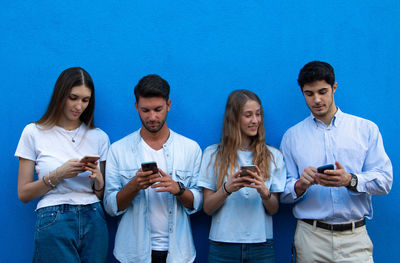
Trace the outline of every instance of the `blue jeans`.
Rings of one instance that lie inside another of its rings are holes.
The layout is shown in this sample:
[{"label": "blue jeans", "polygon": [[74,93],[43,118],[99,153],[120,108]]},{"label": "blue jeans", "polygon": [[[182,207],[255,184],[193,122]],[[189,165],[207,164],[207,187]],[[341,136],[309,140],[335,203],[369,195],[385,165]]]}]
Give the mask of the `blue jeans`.
[{"label": "blue jeans", "polygon": [[33,262],[37,263],[56,262],[75,263],[73,262],[103,263],[107,261],[108,241],[108,231],[105,219],[104,211],[99,202],[94,204],[84,205],[71,205],[65,204],[41,208],[37,210],[36,228],[34,242],[34,253]]},{"label": "blue jeans", "polygon": [[210,240],[209,254],[208,259],[209,263],[271,263],[275,263],[275,257],[273,244],[273,240],[267,240],[267,242],[261,243],[234,243],[216,242]]}]

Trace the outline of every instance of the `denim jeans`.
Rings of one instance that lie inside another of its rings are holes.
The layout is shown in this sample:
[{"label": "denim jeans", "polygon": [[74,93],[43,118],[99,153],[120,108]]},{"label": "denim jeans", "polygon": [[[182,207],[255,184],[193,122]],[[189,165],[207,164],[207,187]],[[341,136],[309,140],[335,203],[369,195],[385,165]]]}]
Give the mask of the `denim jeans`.
[{"label": "denim jeans", "polygon": [[261,243],[235,243],[215,242],[210,240],[209,255],[208,259],[210,263],[275,263],[275,257],[273,244],[273,240],[267,240],[267,242]]},{"label": "denim jeans", "polygon": [[68,263],[80,262],[95,263],[103,263],[107,261],[108,241],[108,231],[105,219],[104,211],[99,202],[94,204],[84,205],[71,205],[65,204],[41,208],[37,210],[36,228],[34,242],[34,253],[33,262],[38,263],[55,262],[59,263],[63,262]]}]

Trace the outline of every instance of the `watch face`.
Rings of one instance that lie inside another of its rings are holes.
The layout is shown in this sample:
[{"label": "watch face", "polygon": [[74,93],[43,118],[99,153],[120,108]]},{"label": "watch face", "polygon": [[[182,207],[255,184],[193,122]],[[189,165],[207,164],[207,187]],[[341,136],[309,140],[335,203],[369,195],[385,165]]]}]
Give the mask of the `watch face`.
[{"label": "watch face", "polygon": [[354,178],[352,178],[350,183],[351,187],[355,187],[357,182],[358,181]]}]

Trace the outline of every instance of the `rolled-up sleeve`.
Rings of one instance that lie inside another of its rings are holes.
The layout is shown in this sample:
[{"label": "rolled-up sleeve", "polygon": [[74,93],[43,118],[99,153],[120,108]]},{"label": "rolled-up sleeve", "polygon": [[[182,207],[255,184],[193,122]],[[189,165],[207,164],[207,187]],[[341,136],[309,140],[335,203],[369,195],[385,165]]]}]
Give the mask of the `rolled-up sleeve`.
[{"label": "rolled-up sleeve", "polygon": [[193,152],[192,160],[193,164],[192,172],[192,176],[187,187],[192,193],[194,198],[193,201],[193,209],[191,209],[185,208],[185,210],[188,214],[192,214],[200,210],[202,207],[203,198],[202,191],[201,187],[198,186],[198,181],[200,169],[202,152],[200,147],[196,144],[194,149]]},{"label": "rolled-up sleeve", "polygon": [[107,156],[106,173],[105,179],[106,179],[104,199],[104,206],[107,213],[112,216],[117,216],[122,214],[126,212],[126,210],[118,211],[117,201],[116,197],[118,193],[123,187],[118,170],[118,166],[117,159],[115,155],[115,149],[113,144],[110,148]]}]

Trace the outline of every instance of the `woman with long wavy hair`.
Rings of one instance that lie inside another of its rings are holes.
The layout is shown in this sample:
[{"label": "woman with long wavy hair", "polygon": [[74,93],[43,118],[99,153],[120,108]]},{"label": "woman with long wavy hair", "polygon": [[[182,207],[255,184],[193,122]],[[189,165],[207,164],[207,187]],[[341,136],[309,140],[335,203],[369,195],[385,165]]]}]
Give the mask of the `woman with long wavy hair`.
[{"label": "woman with long wavy hair", "polygon": [[198,186],[203,187],[204,209],[205,213],[212,216],[212,222],[209,237],[210,241],[209,262],[274,262],[272,215],[278,211],[279,205],[279,193],[284,190],[286,175],[286,170],[282,154],[275,148],[265,145],[264,114],[260,99],[253,92],[246,90],[235,90],[229,96],[226,106],[221,139],[220,143],[209,146],[204,150]]},{"label": "woman with long wavy hair", "polygon": [[[65,69],[57,79],[50,102],[46,111],[39,121],[27,125],[23,131],[15,155],[19,160],[18,183],[18,195],[21,201],[25,203],[41,197],[37,205],[36,213],[37,217],[35,230],[33,262],[67,262],[106,262],[108,243],[108,232],[103,210],[100,204],[104,191],[104,167],[109,144],[108,136],[101,130],[94,126],[94,85],[91,77],[84,69],[77,67]],[[82,161],[82,156],[95,155],[100,157],[99,161]],[[35,180],[35,171],[38,176]]]}]

